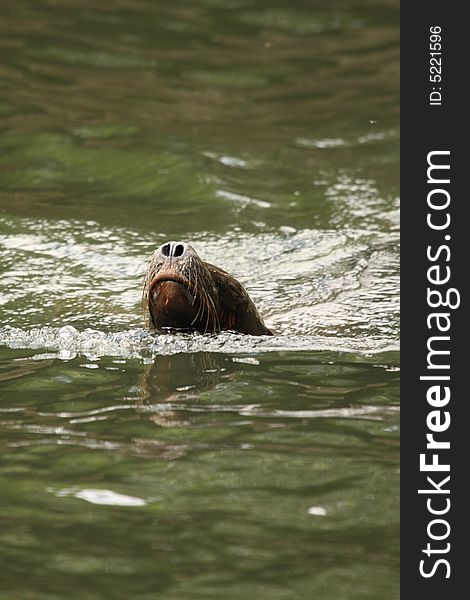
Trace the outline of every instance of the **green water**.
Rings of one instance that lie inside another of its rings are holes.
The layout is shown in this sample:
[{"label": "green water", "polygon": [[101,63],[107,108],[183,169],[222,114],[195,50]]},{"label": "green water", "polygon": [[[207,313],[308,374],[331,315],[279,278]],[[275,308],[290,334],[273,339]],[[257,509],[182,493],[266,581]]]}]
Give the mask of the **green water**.
[{"label": "green water", "polygon": [[[398,502],[399,228],[398,1],[371,2],[243,0],[156,1],[23,0],[0,3],[0,600],[127,599],[259,599],[385,600],[398,598]],[[155,247],[170,239],[189,241],[203,258],[229,271],[245,285],[275,337],[261,338],[224,333],[217,336],[150,334],[144,327],[140,298],[147,259]]]}]

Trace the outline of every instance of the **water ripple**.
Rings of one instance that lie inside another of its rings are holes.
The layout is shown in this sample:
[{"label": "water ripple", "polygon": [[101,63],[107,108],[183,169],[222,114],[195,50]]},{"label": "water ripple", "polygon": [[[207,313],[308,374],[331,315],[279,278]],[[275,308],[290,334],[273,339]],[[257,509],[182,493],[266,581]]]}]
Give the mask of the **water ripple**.
[{"label": "water ripple", "polygon": [[[330,347],[367,351],[397,345],[399,322],[397,232],[344,228],[337,231],[284,228],[262,231],[252,234],[237,231],[221,236],[205,233],[190,241],[204,260],[217,264],[234,275],[246,287],[267,323],[278,335],[271,341],[227,336],[216,338],[152,336],[139,328],[143,325],[141,302],[142,279],[149,255],[166,237],[144,237],[131,230],[106,228],[95,223],[72,221],[53,222],[22,219],[7,222],[0,219],[0,256],[4,262],[0,299],[3,326],[0,330],[0,343],[12,347],[28,347],[53,349],[61,353],[58,358],[68,359],[75,354],[135,356],[144,351],[176,352],[211,347],[222,350],[261,347],[265,349],[306,349]],[[371,220],[376,212],[386,218],[368,181],[339,180],[326,191],[337,200],[338,207],[347,201],[362,219],[368,209]],[[222,260],[220,254],[221,246],[225,249]]]}]

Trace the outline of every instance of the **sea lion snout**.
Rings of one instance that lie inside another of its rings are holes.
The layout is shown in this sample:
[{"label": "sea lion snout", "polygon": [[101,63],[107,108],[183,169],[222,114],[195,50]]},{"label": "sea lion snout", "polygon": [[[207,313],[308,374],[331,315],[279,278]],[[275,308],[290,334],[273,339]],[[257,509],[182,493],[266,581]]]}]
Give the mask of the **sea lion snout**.
[{"label": "sea lion snout", "polygon": [[188,249],[188,245],[186,243],[177,241],[170,241],[163,244],[158,250],[161,255],[166,258],[176,258],[181,257],[185,255]]}]

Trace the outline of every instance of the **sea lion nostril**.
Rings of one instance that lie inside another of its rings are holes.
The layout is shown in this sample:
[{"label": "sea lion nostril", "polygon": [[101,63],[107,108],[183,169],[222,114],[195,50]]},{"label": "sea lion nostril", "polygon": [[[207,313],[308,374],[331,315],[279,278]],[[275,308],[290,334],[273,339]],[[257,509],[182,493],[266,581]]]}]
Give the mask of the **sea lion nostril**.
[{"label": "sea lion nostril", "polygon": [[167,243],[161,246],[161,252],[163,255],[163,256],[167,257],[171,256],[171,249],[172,245],[171,243]]},{"label": "sea lion nostril", "polygon": [[183,256],[185,252],[186,248],[186,244],[183,243],[170,241],[164,244],[160,248],[161,254],[165,257],[171,258],[175,258]]},{"label": "sea lion nostril", "polygon": [[175,243],[173,247],[173,253],[172,253],[174,257],[178,257],[183,255],[184,253],[185,248],[183,244],[179,243]]}]

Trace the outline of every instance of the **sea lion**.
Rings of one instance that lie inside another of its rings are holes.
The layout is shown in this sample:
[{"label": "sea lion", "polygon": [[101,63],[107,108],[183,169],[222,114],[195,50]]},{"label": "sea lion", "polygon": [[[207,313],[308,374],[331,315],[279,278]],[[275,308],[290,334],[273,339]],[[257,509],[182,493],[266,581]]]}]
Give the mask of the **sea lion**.
[{"label": "sea lion", "polygon": [[240,283],[229,274],[218,267],[203,261],[188,243],[171,241],[165,243],[156,250],[151,257],[145,277],[143,297],[144,309],[148,314],[150,328],[157,330],[169,329],[197,331],[203,333],[214,333],[227,330],[253,335],[274,335],[265,325],[249,295]]}]

